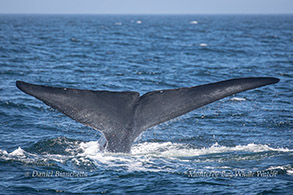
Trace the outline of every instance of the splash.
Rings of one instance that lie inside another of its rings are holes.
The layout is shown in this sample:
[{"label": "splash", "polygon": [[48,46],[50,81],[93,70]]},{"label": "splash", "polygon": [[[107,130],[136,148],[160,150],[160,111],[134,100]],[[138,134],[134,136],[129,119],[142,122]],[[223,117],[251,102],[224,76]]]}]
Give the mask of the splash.
[{"label": "splash", "polygon": [[[47,166],[49,162],[53,162],[56,167],[58,163],[65,164],[73,164],[77,167],[90,167],[95,169],[100,167],[105,168],[107,167],[114,170],[119,170],[121,169],[131,171],[149,171],[153,172],[162,171],[173,171],[180,167],[186,168],[194,166],[194,163],[212,162],[213,163],[222,162],[224,158],[227,161],[240,161],[247,160],[247,153],[252,157],[248,157],[254,159],[260,153],[266,152],[267,154],[260,158],[266,158],[269,156],[274,156],[276,152],[293,152],[293,150],[286,148],[274,148],[267,145],[250,143],[251,144],[233,146],[229,147],[220,145],[216,143],[209,147],[203,148],[194,148],[189,145],[169,142],[158,143],[156,142],[150,142],[140,143],[133,145],[131,153],[127,154],[123,153],[110,153],[100,151],[99,142],[97,141],[82,142],[72,141],[70,146],[67,140],[63,140],[66,153],[60,154],[37,153],[29,152],[19,147],[10,153],[0,149],[0,159],[18,161],[28,164]],[[292,168],[288,170],[285,166],[287,173],[292,175]]]},{"label": "splash", "polygon": [[[293,152],[293,150],[285,148],[273,148],[267,145],[258,144],[250,143],[252,144],[234,146],[230,147],[222,146],[217,143],[213,144],[211,147],[203,148],[193,148],[188,145],[169,142],[160,143],[154,142],[148,142],[136,144],[132,146],[131,154],[99,152],[98,141],[92,141],[90,142],[81,142],[79,145],[83,152],[77,155],[86,159],[94,161],[97,167],[103,165],[109,167],[122,167],[130,170],[143,171],[163,171],[159,164],[163,164],[167,167],[174,167],[173,163],[176,162],[177,166],[185,166],[185,162],[191,163],[198,162],[196,163],[207,162],[220,162],[228,158],[226,161],[240,161],[258,158],[260,152],[261,153],[266,152],[273,156],[277,152]],[[251,157],[246,157],[248,153]],[[267,158],[265,154],[262,158]],[[227,155],[233,155],[228,157]]]},{"label": "splash", "polygon": [[[25,156],[25,152],[21,147],[17,147],[19,148],[10,153],[11,156]],[[5,153],[7,154],[6,150]]]}]

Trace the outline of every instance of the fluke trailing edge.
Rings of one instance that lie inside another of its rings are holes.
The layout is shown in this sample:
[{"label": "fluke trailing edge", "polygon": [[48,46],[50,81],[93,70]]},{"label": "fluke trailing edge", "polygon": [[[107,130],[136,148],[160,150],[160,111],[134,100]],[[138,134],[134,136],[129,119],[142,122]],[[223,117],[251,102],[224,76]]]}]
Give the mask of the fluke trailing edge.
[{"label": "fluke trailing edge", "polygon": [[174,118],[200,107],[236,93],[247,90],[271,84],[277,83],[280,79],[269,77],[255,77],[251,78],[246,78],[234,79],[186,88],[182,88],[154,91],[152,91],[140,96],[138,92],[127,91],[121,92],[84,90],[67,88],[61,88],[38,85],[31,84],[20,81],[16,81],[16,85],[20,90],[41,100],[46,104],[58,110],[73,119],[85,125],[89,126],[102,132],[107,141],[106,150],[110,152],[121,152],[125,153],[130,152],[131,146],[136,137],[146,129]]}]

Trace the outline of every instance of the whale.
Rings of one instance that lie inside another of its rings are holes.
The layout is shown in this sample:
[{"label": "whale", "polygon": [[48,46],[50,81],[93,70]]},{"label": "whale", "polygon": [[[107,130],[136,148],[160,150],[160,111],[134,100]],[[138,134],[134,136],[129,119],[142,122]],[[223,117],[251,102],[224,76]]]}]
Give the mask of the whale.
[{"label": "whale", "polygon": [[247,78],[238,78],[190,87],[184,87],[180,88],[151,91],[141,95],[135,91],[115,91],[93,90],[55,87],[32,84],[21,81],[16,81],[16,86],[22,91],[42,101],[49,106],[61,112],[74,120],[99,131],[103,134],[105,141],[102,146],[106,152],[115,153],[127,153],[131,152],[131,147],[136,138],[144,131],[159,124],[170,120],[208,104],[240,92],[280,82],[278,78],[270,77],[251,77]]}]

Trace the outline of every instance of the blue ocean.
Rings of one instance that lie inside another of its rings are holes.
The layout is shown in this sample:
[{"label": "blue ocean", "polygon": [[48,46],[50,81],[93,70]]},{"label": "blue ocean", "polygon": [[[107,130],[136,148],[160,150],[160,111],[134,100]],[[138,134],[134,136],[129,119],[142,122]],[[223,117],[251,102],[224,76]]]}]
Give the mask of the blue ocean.
[{"label": "blue ocean", "polygon": [[[84,15],[0,15],[0,194],[212,194],[292,194],[293,190],[293,42],[293,15]],[[104,152],[100,151],[98,141],[102,134],[98,131],[85,126],[56,111],[37,99],[22,92],[14,85],[17,80],[49,86],[95,90],[122,91],[136,91],[142,94],[155,90],[189,87],[223,80],[242,77],[276,77],[280,79],[279,83],[247,91],[225,98],[143,132],[134,143],[129,154]]]}]

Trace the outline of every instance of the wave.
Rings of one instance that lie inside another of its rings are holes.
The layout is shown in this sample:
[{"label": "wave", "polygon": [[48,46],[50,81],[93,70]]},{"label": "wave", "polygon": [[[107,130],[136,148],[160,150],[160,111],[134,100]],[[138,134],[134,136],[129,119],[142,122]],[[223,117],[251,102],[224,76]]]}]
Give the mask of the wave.
[{"label": "wave", "polygon": [[[146,142],[133,145],[131,153],[130,154],[101,152],[98,141],[93,141],[85,142],[73,140],[62,137],[48,140],[42,141],[29,148],[25,149],[19,147],[12,152],[8,152],[0,149],[0,162],[21,162],[25,164],[40,166],[52,166],[61,167],[69,165],[80,169],[93,170],[106,167],[114,170],[121,169],[125,169],[129,171],[149,171],[153,172],[162,171],[174,172],[179,167],[186,169],[194,168],[194,163],[212,163],[211,167],[215,164],[223,162],[233,163],[238,161],[257,160],[276,156],[282,153],[291,153],[293,150],[286,148],[274,148],[267,145],[250,143],[246,145],[229,146],[222,146],[216,143],[209,147],[205,148],[195,148],[189,145],[169,142],[157,143],[159,142]],[[270,169],[276,169],[286,174],[292,175],[293,171],[291,166],[276,165]]]},{"label": "wave", "polygon": [[235,151],[250,152],[255,153],[268,151],[287,152],[292,152],[293,150],[292,150],[285,148],[272,148],[267,145],[257,144],[252,143],[244,146],[240,145],[232,147],[221,146],[217,143],[213,144],[211,147],[207,148],[194,149],[182,144],[177,144],[169,142],[165,142],[167,143],[145,143],[139,144],[134,146],[132,150],[132,154],[136,155],[137,154],[157,154],[158,156],[167,157],[185,157],[205,155],[212,154],[217,154],[235,152]]},{"label": "wave", "polygon": [[[87,142],[75,141],[62,137],[58,137],[50,140],[42,141],[42,143],[35,144],[44,148],[38,152],[42,151],[42,154],[36,154],[26,151],[20,147],[10,153],[5,150],[0,150],[0,158],[7,157],[15,157],[34,156],[46,154],[42,156],[62,156],[62,153],[66,155],[63,156],[83,156],[91,158],[94,158],[97,154],[101,154],[107,156],[141,156],[143,155],[167,158],[186,157],[206,155],[213,154],[222,154],[236,152],[248,152],[252,153],[269,152],[293,152],[293,150],[286,148],[273,148],[267,145],[250,143],[251,144],[232,146],[233,147],[222,146],[216,143],[211,146],[197,149],[185,144],[183,144],[168,142],[159,143],[155,142],[147,142],[135,144],[132,147],[131,154],[117,153],[111,153],[100,151],[99,141],[91,141]],[[60,150],[64,149],[64,152],[58,152],[54,155],[52,150],[46,147],[44,143],[49,143],[52,147],[52,143],[56,143],[60,146]],[[66,146],[68,147],[63,147],[62,145]]]}]

